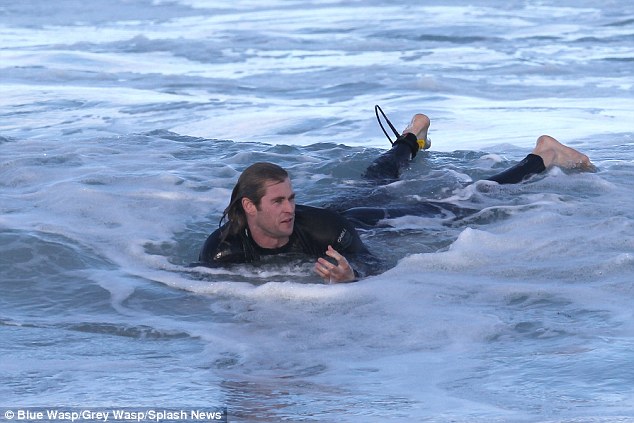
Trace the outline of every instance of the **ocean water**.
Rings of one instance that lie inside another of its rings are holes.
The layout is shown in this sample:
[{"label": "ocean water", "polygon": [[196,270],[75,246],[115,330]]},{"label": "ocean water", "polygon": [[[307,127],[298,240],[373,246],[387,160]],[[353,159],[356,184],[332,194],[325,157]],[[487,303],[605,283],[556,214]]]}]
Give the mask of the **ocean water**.
[{"label": "ocean water", "polygon": [[[0,1],[0,407],[227,407],[229,421],[252,422],[629,422],[634,421],[634,129],[634,5],[629,1],[392,1],[58,0]],[[423,112],[431,117],[432,150],[420,154],[397,182],[376,189],[378,197],[408,204],[431,200],[475,211],[464,218],[407,216],[361,232],[366,244],[390,265],[389,271],[352,284],[326,285],[311,273],[311,262],[284,262],[213,270],[193,265],[206,236],[215,229],[239,172],[254,161],[271,160],[289,169],[300,203],[318,205],[359,191],[359,174],[388,144],[375,121],[373,105],[380,104],[399,129],[416,113]],[[597,167],[597,173],[565,172],[557,168],[520,185],[502,186],[477,181],[521,160],[544,132],[589,155]]]}]

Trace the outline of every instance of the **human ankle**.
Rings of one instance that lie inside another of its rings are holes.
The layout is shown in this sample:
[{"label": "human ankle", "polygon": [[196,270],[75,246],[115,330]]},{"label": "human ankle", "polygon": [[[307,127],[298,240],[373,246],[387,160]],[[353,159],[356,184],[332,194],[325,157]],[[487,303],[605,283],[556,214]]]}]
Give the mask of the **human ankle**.
[{"label": "human ankle", "polygon": [[410,133],[416,136],[417,139],[426,139],[428,130],[430,125],[430,119],[426,115],[422,114],[416,114],[412,119],[409,125],[405,129],[402,133]]}]

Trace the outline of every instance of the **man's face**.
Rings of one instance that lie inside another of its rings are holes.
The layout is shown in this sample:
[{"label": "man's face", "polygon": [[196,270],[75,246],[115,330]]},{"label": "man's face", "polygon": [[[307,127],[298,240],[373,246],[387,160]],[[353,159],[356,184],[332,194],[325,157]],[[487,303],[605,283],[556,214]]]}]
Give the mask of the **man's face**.
[{"label": "man's face", "polygon": [[271,248],[279,246],[280,241],[284,243],[288,241],[288,237],[292,234],[294,225],[295,209],[295,196],[289,177],[282,182],[270,181],[265,184],[265,194],[262,198],[257,209],[253,203],[245,208],[248,217],[249,227],[254,238],[261,246]]}]

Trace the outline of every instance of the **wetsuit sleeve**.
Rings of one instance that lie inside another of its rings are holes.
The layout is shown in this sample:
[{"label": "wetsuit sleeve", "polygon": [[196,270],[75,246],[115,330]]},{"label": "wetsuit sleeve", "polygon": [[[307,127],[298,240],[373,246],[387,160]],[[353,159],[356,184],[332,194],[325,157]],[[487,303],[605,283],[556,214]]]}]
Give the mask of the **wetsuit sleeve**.
[{"label": "wetsuit sleeve", "polygon": [[318,257],[329,259],[325,254],[329,244],[347,259],[355,271],[356,277],[361,277],[379,273],[382,269],[378,261],[369,251],[362,241],[353,224],[347,219],[335,212],[329,210],[304,206],[297,206],[296,213],[296,232],[305,246],[305,250]]},{"label": "wetsuit sleeve", "polygon": [[532,154],[528,154],[521,162],[510,168],[487,179],[488,180],[496,182],[500,184],[511,184],[518,183],[531,176],[542,172],[546,169],[542,158],[538,155]]},{"label": "wetsuit sleeve", "polygon": [[222,231],[226,228],[223,226],[212,233],[205,242],[201,250],[199,257],[199,261],[206,265],[224,264],[233,263],[244,263],[250,261],[244,247],[244,243],[239,236],[235,236],[229,235],[222,241]]},{"label": "wetsuit sleeve", "polygon": [[306,206],[297,206],[296,210],[295,231],[302,243],[304,251],[317,256],[322,256],[329,245],[341,253],[353,253],[365,251],[366,249],[357,232],[351,222],[342,216],[335,212],[325,209]]}]

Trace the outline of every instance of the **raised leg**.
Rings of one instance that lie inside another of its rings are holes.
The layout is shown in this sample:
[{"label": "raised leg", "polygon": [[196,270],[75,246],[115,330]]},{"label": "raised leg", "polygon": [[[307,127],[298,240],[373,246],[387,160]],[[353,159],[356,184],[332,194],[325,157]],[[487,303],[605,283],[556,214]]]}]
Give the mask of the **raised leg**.
[{"label": "raised leg", "polygon": [[419,140],[428,141],[428,131],[430,124],[429,118],[423,114],[416,114],[412,119],[401,135],[394,143],[391,149],[382,154],[374,161],[370,165],[366,170],[363,176],[366,179],[381,183],[385,183],[397,180],[400,176],[401,170],[408,165],[410,160],[415,157],[421,147]]},{"label": "raised leg", "polygon": [[583,171],[595,171],[595,168],[587,156],[569,147],[562,144],[554,138],[546,135],[541,135],[537,141],[536,146],[530,154],[518,164],[510,168],[487,179],[502,184],[507,184],[518,183],[533,175],[540,173],[555,166],[565,169],[577,169]]}]

